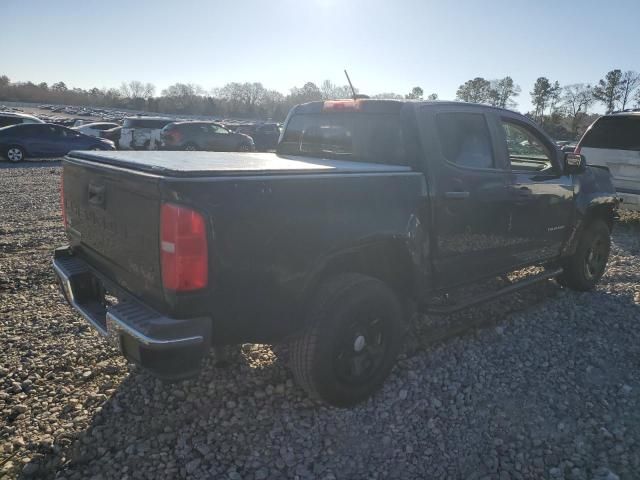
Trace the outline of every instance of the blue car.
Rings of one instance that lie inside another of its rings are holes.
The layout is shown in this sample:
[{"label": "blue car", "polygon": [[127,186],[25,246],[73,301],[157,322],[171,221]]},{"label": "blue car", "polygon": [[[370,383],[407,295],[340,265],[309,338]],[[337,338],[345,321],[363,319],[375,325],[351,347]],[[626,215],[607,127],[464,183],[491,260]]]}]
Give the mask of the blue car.
[{"label": "blue car", "polygon": [[115,144],[109,140],[88,136],[74,130],[54,124],[21,124],[7,127],[0,128],[0,153],[11,162],[19,162],[28,157],[52,157],[63,156],[72,150],[115,150]]}]

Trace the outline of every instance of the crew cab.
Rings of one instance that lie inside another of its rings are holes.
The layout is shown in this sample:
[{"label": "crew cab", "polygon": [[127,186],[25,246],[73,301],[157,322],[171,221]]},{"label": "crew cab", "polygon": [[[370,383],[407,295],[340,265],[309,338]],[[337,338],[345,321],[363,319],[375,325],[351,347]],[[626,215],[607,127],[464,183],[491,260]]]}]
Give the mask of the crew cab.
[{"label": "crew cab", "polygon": [[[311,396],[335,406],[350,406],[365,399],[379,388],[393,367],[409,319],[414,309],[442,315],[553,277],[563,285],[580,290],[592,290],[605,271],[618,201],[607,168],[587,167],[581,155],[563,153],[546,134],[524,116],[504,109],[456,102],[422,102],[358,99],[307,103],[290,110],[276,153],[171,152],[71,152],[63,162],[62,208],[69,244],[55,250],[54,265],[67,301],[102,334],[119,346],[124,355],[160,377],[176,379],[196,374],[209,348],[244,343],[287,343],[294,377]],[[448,292],[532,265],[541,267],[535,275],[494,291],[446,301]]]}]

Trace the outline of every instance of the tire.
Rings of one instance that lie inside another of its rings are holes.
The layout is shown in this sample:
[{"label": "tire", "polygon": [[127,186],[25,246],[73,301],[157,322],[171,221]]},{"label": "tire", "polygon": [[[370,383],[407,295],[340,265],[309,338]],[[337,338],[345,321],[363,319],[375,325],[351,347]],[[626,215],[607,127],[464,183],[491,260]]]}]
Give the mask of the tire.
[{"label": "tire", "polygon": [[380,388],[391,371],[401,347],[405,329],[402,305],[392,290],[380,280],[358,274],[340,274],[321,284],[317,294],[310,303],[307,314],[308,328],[292,342],[289,354],[294,377],[302,388],[313,398],[337,407],[349,407],[365,400]]},{"label": "tire", "polygon": [[586,226],[579,240],[575,253],[565,261],[563,273],[558,278],[558,282],[562,285],[578,291],[587,291],[592,290],[604,274],[610,251],[610,231],[606,223],[601,219],[595,219]]},{"label": "tire", "polygon": [[23,161],[26,157],[25,151],[22,147],[15,145],[11,145],[13,146],[9,146],[5,152],[5,157],[9,162],[16,163]]},{"label": "tire", "polygon": [[186,144],[184,147],[184,151],[196,151],[198,150],[197,145],[189,143],[191,144]]},{"label": "tire", "polygon": [[252,151],[251,146],[247,144],[242,144],[238,147],[238,151],[241,152],[248,152]]}]

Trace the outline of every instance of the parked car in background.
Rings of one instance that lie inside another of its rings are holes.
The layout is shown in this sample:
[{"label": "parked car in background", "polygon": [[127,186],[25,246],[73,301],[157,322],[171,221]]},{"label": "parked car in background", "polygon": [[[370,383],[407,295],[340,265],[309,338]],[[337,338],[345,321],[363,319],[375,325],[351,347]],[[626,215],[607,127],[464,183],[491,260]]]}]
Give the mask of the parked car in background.
[{"label": "parked car in background", "polygon": [[235,129],[235,132],[245,134],[251,136],[253,139],[256,149],[262,151],[272,150],[276,148],[280,134],[280,129],[276,123],[261,123],[257,124],[241,125]]},{"label": "parked car in background", "polygon": [[578,144],[575,151],[584,156],[589,165],[606,167],[610,170],[617,193],[623,201],[621,207],[625,209],[640,211],[640,110],[610,114],[600,117],[588,128]]},{"label": "parked car in background", "polygon": [[162,129],[160,136],[162,143],[162,148],[166,150],[181,150],[194,151],[198,150],[215,151],[255,151],[254,141],[251,137],[245,134],[232,132],[217,123],[211,122],[190,122],[174,122],[167,125]]},{"label": "parked car in background", "polygon": [[8,126],[23,124],[32,124],[45,123],[37,117],[30,115],[18,113],[0,112],[0,128]]},{"label": "parked car in background", "polygon": [[95,122],[81,125],[72,128],[86,135],[97,137],[101,137],[100,133],[103,131],[109,130],[120,126],[116,123],[108,122]]},{"label": "parked car in background", "polygon": [[161,147],[160,131],[168,124],[175,120],[164,117],[157,117],[139,116],[125,118],[120,132],[119,145],[119,149],[132,150],[155,150]]},{"label": "parked car in background", "polygon": [[113,128],[101,131],[99,137],[115,142],[116,148],[119,148],[119,142],[122,129],[122,126],[118,126]]},{"label": "parked car in background", "polygon": [[41,123],[43,124],[32,123],[34,124],[23,124],[0,128],[0,152],[11,162],[19,162],[28,157],[49,157],[62,156],[73,150],[115,150],[114,142],[85,135],[75,130],[57,125]]}]

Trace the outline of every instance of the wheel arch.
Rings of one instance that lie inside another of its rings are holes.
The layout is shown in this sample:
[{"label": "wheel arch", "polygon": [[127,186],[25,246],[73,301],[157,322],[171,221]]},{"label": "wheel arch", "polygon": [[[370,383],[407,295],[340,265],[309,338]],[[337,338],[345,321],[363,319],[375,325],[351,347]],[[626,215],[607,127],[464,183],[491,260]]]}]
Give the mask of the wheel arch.
[{"label": "wheel arch", "polygon": [[410,306],[418,293],[419,266],[415,262],[406,242],[400,238],[383,238],[333,253],[321,261],[308,277],[302,296],[302,305],[308,304],[320,284],[333,276],[344,273],[357,273],[375,278],[387,284],[396,294],[403,304]]},{"label": "wheel arch", "polygon": [[567,247],[563,253],[564,256],[573,254],[576,250],[580,237],[585,230],[594,220],[599,219],[604,221],[611,232],[613,228],[616,217],[617,209],[617,204],[614,198],[602,198],[598,197],[593,199],[589,202],[585,202],[582,206],[578,206],[577,218],[570,238],[567,243]]}]

